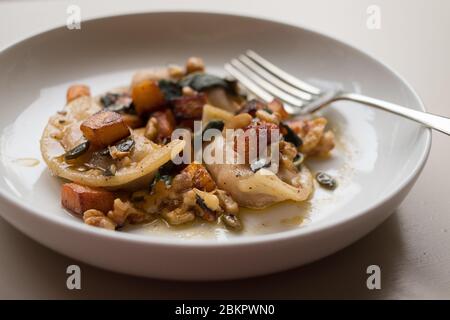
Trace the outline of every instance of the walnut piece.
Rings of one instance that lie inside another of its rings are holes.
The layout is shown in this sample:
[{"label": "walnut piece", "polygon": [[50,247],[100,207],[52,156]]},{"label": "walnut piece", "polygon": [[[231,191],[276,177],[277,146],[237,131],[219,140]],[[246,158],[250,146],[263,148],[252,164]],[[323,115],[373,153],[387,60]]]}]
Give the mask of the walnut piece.
[{"label": "walnut piece", "polygon": [[154,142],[158,134],[158,122],[156,118],[155,117],[151,117],[148,121],[146,127],[144,135],[146,138]]},{"label": "walnut piece", "polygon": [[119,226],[125,225],[126,220],[127,221],[133,224],[143,222],[145,219],[145,213],[142,211],[135,208],[131,203],[127,201],[124,202],[118,198],[114,200],[113,210],[108,211],[107,217],[113,221],[113,222]]},{"label": "walnut piece", "polygon": [[194,220],[195,219],[195,215],[191,211],[187,210],[183,207],[181,207],[173,210],[169,212],[163,213],[164,218],[169,224],[174,225],[178,225],[186,223]]},{"label": "walnut piece", "polygon": [[330,131],[326,130],[327,121],[324,117],[321,117],[311,120],[300,119],[289,122],[289,125],[296,134],[303,140],[303,144],[299,150],[306,155],[312,156],[314,155],[325,156],[333,149],[335,145],[334,138],[334,134]]},{"label": "walnut piece", "polygon": [[110,230],[115,230],[116,226],[116,224],[102,212],[98,210],[94,209],[89,209],[83,213],[83,219],[85,224]]},{"label": "walnut piece", "polygon": [[204,63],[202,59],[198,57],[191,57],[187,60],[186,65],[186,73],[200,72],[204,72],[205,68],[205,67]]}]

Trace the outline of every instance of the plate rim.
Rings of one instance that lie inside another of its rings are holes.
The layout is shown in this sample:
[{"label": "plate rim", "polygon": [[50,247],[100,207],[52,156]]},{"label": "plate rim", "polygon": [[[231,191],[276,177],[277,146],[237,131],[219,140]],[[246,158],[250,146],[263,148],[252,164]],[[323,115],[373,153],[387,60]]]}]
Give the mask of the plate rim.
[{"label": "plate rim", "polygon": [[[216,247],[245,246],[255,244],[262,244],[277,241],[288,241],[298,238],[328,231],[342,226],[363,216],[376,209],[397,196],[418,178],[428,159],[432,143],[432,129],[421,126],[419,137],[425,136],[425,145],[413,170],[397,185],[392,193],[386,195],[371,205],[364,207],[351,216],[342,218],[330,223],[326,221],[313,225],[308,225],[296,229],[266,234],[237,237],[223,241],[205,241],[205,239],[190,239],[186,241],[181,241],[177,238],[160,237],[122,232],[113,232],[99,228],[95,228],[57,215],[53,216],[44,215],[27,203],[23,203],[10,194],[0,188],[0,198],[12,206],[22,210],[27,214],[32,214],[38,218],[43,219],[54,227],[61,227],[70,228],[87,236],[98,237],[119,241],[125,240],[136,244],[147,245],[156,245],[170,247],[209,248]],[[324,33],[302,25],[289,23],[275,19],[254,15],[212,11],[180,10],[158,10],[153,11],[121,13],[87,19],[83,21],[84,24],[123,17],[168,14],[178,14],[213,15],[252,20],[281,25],[291,28],[298,29],[330,41],[336,42],[363,55],[382,67],[396,78],[409,90],[416,102],[419,110],[426,112],[424,104],[418,93],[406,79],[384,62],[376,58],[371,54],[337,37],[328,35]],[[7,45],[0,50],[0,56],[4,54],[27,41],[37,38],[45,34],[58,31],[67,27],[62,24],[50,28],[32,33]]]}]

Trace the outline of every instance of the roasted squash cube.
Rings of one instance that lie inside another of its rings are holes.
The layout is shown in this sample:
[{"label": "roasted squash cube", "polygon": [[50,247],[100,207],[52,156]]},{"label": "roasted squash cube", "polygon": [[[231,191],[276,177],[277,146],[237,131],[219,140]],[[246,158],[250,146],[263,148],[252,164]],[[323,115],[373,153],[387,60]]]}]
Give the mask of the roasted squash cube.
[{"label": "roasted squash cube", "polygon": [[106,213],[113,208],[114,198],[113,193],[105,190],[84,186],[74,183],[65,183],[61,189],[61,202],[63,207],[77,214],[83,214],[86,210],[95,209]]},{"label": "roasted squash cube", "polygon": [[207,170],[202,164],[195,163],[191,163],[185,168],[184,168],[182,172],[189,174],[193,183],[193,186],[198,189],[203,191],[210,192],[216,189],[216,184]]},{"label": "roasted squash cube", "polygon": [[68,103],[77,98],[83,96],[90,96],[90,89],[88,86],[84,85],[73,85],[68,88],[66,96],[67,103]]},{"label": "roasted squash cube", "polygon": [[139,128],[143,126],[143,122],[142,122],[141,118],[136,115],[132,114],[123,114],[121,115],[123,119],[123,120],[127,126],[133,129]]},{"label": "roasted squash cube", "polygon": [[147,113],[154,111],[162,107],[166,103],[164,95],[158,85],[158,82],[153,80],[144,80],[135,85],[132,90],[132,97],[133,103],[135,107],[136,112],[141,115]]},{"label": "roasted squash cube", "polygon": [[98,146],[107,146],[129,135],[130,132],[121,115],[115,112],[109,111],[101,111],[86,119],[81,125],[80,128],[87,140]]}]

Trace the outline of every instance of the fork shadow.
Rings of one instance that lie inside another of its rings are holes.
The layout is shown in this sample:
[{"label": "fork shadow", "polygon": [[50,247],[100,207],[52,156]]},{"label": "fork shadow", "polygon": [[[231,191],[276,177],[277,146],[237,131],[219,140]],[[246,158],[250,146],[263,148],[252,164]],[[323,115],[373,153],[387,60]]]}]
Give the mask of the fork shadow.
[{"label": "fork shadow", "polygon": [[[271,275],[240,280],[213,282],[182,282],[147,279],[119,274],[92,267],[60,255],[32,241],[8,225],[4,221],[0,221],[0,231],[9,238],[8,251],[18,253],[22,252],[27,254],[15,254],[11,257],[16,261],[10,261],[12,269],[16,265],[33,264],[22,270],[21,282],[27,288],[28,296],[17,296],[17,298],[34,298],[85,299],[104,298],[116,299],[120,298],[155,299],[220,299],[259,299],[370,299],[387,297],[384,290],[368,290],[366,286],[366,267],[375,264],[381,266],[382,284],[389,283],[388,292],[394,290],[395,282],[388,279],[395,278],[398,270],[395,266],[405,255],[398,215],[394,214],[374,231],[356,243],[320,261],[295,269]],[[65,285],[66,277],[65,271],[67,266],[75,263],[81,266],[82,272],[82,290],[68,291]],[[13,292],[2,292],[5,298],[14,298]],[[17,286],[16,282],[10,286]]]}]

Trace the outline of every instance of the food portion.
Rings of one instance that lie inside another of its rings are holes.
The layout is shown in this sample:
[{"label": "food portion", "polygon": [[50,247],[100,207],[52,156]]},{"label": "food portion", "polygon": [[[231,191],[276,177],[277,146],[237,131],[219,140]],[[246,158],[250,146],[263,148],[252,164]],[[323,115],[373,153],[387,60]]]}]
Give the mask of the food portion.
[{"label": "food portion", "polygon": [[[326,157],[334,147],[334,133],[327,129],[327,119],[320,117],[290,118],[281,101],[275,100],[267,103],[252,98],[240,88],[236,82],[206,73],[202,58],[191,57],[184,67],[172,66],[165,68],[139,71],[133,76],[130,86],[112,90],[98,97],[91,96],[91,89],[85,85],[74,85],[68,88],[65,107],[50,118],[41,138],[41,153],[52,174],[66,180],[61,189],[61,202],[63,207],[82,218],[86,224],[116,231],[127,224],[139,224],[161,219],[174,226],[191,223],[195,220],[224,223],[230,230],[238,231],[243,228],[239,213],[241,207],[261,209],[283,201],[306,201],[311,197],[314,187],[313,176],[304,162],[313,157]],[[336,180],[323,173],[316,173],[316,180],[329,191],[336,187]]]},{"label": "food portion", "polygon": [[93,97],[83,96],[67,103],[63,110],[51,117],[44,131],[41,141],[41,152],[44,159],[53,174],[79,184],[92,187],[105,187],[111,189],[145,187],[151,182],[157,169],[170,160],[172,153],[178,153],[183,149],[185,142],[180,140],[175,140],[163,145],[158,144],[145,137],[145,128],[132,129],[125,124],[120,113],[113,111],[106,111]]}]

